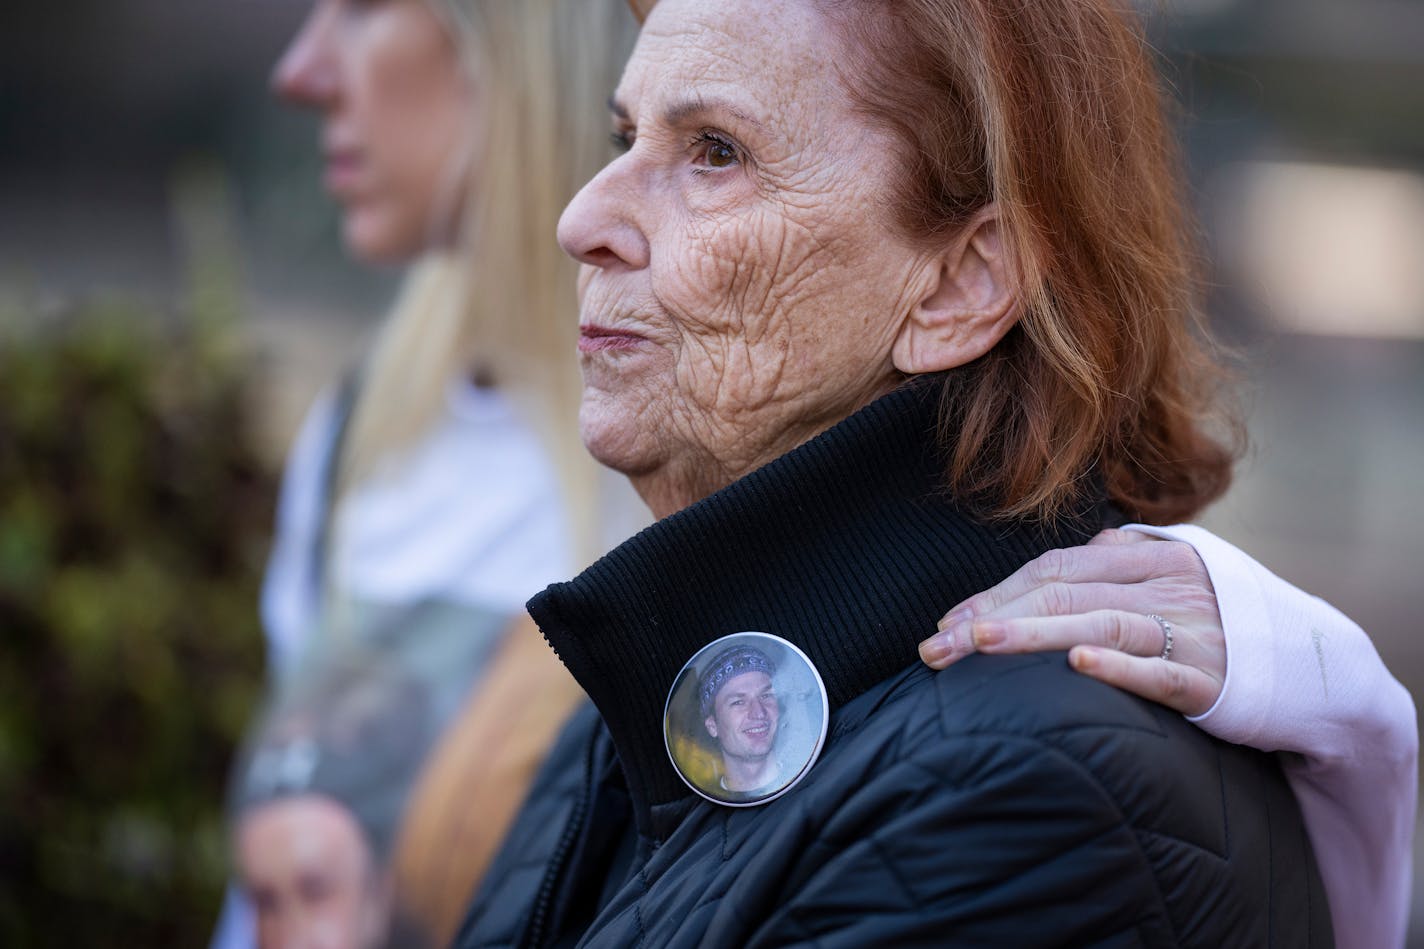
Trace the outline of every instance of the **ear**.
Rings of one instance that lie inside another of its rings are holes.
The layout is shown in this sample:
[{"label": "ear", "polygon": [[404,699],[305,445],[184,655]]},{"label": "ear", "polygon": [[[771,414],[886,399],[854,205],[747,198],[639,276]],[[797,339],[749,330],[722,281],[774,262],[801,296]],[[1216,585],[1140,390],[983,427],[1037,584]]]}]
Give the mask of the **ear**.
[{"label": "ear", "polygon": [[997,205],[990,204],[975,214],[944,251],[926,262],[926,289],[910,311],[894,343],[891,357],[896,368],[907,374],[928,373],[952,368],[973,361],[997,344],[1018,319],[1018,281],[1006,253]]},{"label": "ear", "polygon": [[715,740],[718,736],[716,723],[714,716],[707,716],[704,722],[704,725],[710,736]]}]

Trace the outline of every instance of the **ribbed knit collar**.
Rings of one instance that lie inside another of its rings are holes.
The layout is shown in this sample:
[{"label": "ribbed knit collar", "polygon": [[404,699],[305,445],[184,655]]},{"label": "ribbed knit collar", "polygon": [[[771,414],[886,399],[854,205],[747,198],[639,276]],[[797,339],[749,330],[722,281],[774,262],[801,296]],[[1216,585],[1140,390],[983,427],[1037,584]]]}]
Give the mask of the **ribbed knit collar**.
[{"label": "ribbed knit collar", "polygon": [[547,639],[598,707],[623,765],[640,827],[645,809],[690,795],[668,760],[662,737],[662,715],[669,688],[686,661],[709,641],[737,632],[762,631],[788,639],[806,652],[825,680],[832,711],[917,660],[916,646],[947,608],[1003,578],[1043,550],[1085,542],[1108,517],[1105,506],[1088,504],[1080,516],[1061,520],[1051,528],[976,521],[942,487],[945,469],[937,443],[939,385],[925,379],[902,387],[856,413],[823,434],[711,496],[645,529],[566,583],[553,584],[527,604]]}]

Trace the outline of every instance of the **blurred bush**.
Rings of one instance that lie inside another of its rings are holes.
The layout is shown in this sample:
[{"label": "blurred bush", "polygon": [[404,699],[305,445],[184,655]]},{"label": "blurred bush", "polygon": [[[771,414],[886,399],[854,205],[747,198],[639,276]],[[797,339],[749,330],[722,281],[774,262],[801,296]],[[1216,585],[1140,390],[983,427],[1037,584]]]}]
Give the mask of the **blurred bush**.
[{"label": "blurred bush", "polygon": [[0,849],[0,946],[203,945],[214,921],[226,870],[221,805],[230,757],[262,687],[262,648],[256,608],[260,571],[268,536],[274,487],[255,450],[247,389],[253,368],[216,321],[195,316],[179,325],[112,305],[92,308],[24,330],[0,315]]}]

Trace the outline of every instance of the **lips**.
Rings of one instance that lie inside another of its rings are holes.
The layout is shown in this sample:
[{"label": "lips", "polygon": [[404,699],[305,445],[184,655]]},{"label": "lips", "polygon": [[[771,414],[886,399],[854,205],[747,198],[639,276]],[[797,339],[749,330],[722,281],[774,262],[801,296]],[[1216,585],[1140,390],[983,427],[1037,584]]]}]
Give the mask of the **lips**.
[{"label": "lips", "polygon": [[578,347],[580,354],[604,352],[625,352],[635,350],[647,342],[647,338],[630,330],[592,325],[580,326],[580,335]]},{"label": "lips", "polygon": [[326,149],[325,156],[326,163],[323,182],[326,189],[334,194],[350,193],[357,186],[362,165],[359,153],[353,149],[341,148]]}]

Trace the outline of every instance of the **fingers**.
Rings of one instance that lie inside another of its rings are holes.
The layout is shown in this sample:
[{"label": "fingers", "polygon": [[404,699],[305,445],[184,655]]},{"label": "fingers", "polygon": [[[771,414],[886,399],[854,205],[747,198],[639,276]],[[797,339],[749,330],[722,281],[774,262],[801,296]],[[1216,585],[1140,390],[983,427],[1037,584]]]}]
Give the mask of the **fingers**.
[{"label": "fingers", "polygon": [[1164,647],[1164,635],[1158,623],[1142,614],[1104,609],[1072,615],[1043,615],[1034,611],[1017,618],[996,618],[957,623],[920,644],[921,659],[934,668],[944,668],[974,651],[988,653],[1020,653],[1068,649],[1079,644],[1090,644],[1143,656],[1158,656]]},{"label": "fingers", "polygon": [[1158,656],[1164,647],[1164,634],[1157,622],[1143,615],[1114,610],[1098,610],[1082,614],[1065,616],[1030,616],[1018,619],[977,621],[972,624],[972,640],[976,650],[989,653],[1006,653],[1065,650],[1080,644],[1095,645],[1140,656]]},{"label": "fingers", "polygon": [[[1086,546],[1047,552],[995,586],[963,602],[941,619],[936,633],[920,644],[921,660],[939,670],[974,652],[1011,653],[1069,649],[1075,669],[1191,715],[1210,709],[1221,692],[1227,663],[1225,637],[1214,591],[1202,559],[1190,545],[1126,531],[1104,531]],[[1147,614],[1160,614],[1176,627],[1170,663],[1159,658],[1166,641],[1163,628]]]},{"label": "fingers", "polygon": [[1167,706],[1189,716],[1201,715],[1212,707],[1221,691],[1221,682],[1206,672],[1188,665],[1131,655],[1109,649],[1083,645],[1074,647],[1069,653],[1069,664],[1076,670],[1105,683]]},{"label": "fingers", "polygon": [[970,623],[955,623],[941,630],[919,643],[918,650],[923,663],[934,669],[944,669],[959,659],[975,651],[970,634]]},{"label": "fingers", "polygon": [[1155,620],[1110,610],[1077,616],[980,621],[958,625],[921,644],[921,658],[933,668],[943,668],[976,651],[988,653],[1019,653],[1068,648],[1070,666],[1082,673],[1188,715],[1199,715],[1211,708],[1221,693],[1224,665],[1216,674],[1196,665],[1159,659],[1163,634]]},{"label": "fingers", "polygon": [[1155,612],[1171,613],[1179,622],[1211,610],[1215,604],[1184,584],[1166,580],[1150,582],[1096,583],[1054,583],[1033,589],[1022,596],[986,613],[976,615],[973,619],[1012,619],[1039,616],[1071,616],[1106,610],[1119,611],[1144,615]]},{"label": "fingers", "polygon": [[[1002,607],[1044,587],[1093,583],[1124,585],[1180,574],[1206,575],[1199,558],[1189,544],[1159,540],[1135,532],[1108,530],[1098,534],[1087,546],[1049,551],[1027,564],[995,586],[956,605],[938,622],[941,629],[973,617],[993,614]],[[1102,602],[1093,608],[1122,608],[1110,602]],[[1048,596],[1064,596],[1063,589],[1056,589]],[[1058,609],[1054,612],[1079,612],[1083,610]]]}]

